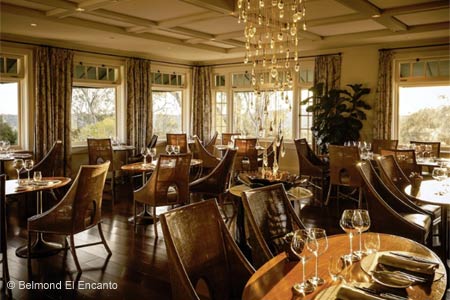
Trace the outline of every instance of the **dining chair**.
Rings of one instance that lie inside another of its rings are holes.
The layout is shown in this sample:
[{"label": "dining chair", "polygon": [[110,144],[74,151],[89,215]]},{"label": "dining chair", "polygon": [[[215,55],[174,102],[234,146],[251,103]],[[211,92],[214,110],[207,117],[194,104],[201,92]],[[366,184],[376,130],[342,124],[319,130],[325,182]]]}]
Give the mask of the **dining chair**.
[{"label": "dining chair", "polygon": [[202,144],[197,136],[194,136],[194,140],[195,152],[198,159],[202,160],[202,174],[203,176],[210,173],[219,163],[220,159],[216,158],[212,153],[214,152],[209,152]]},{"label": "dining chair", "polygon": [[304,229],[305,227],[295,212],[289,200],[282,183],[249,190],[242,193],[242,200],[249,227],[249,235],[248,239],[252,252],[252,265],[257,269],[272,258],[285,250],[287,246],[284,238],[287,233],[292,232],[298,229]]},{"label": "dining chair", "polygon": [[[69,236],[70,249],[78,272],[82,272],[76,252],[76,248],[91,246],[101,244],[105,247],[109,257],[112,253],[104,237],[101,225],[102,221],[102,214],[101,216],[103,190],[110,162],[108,161],[104,163],[96,165],[81,165],[75,180],[68,191],[59,203],[49,210],[43,213],[28,218],[27,226],[28,230],[28,249],[31,249],[32,236],[32,232],[60,235]],[[74,239],[74,235],[94,227],[97,225],[101,241],[82,245],[75,245]],[[31,266],[31,256],[28,252],[28,265]],[[66,252],[68,247],[67,241],[65,238]]]},{"label": "dining chair", "polygon": [[209,153],[214,154],[214,146],[215,146],[218,135],[218,131],[216,131],[214,135],[212,137],[209,142],[204,145],[205,148]]},{"label": "dining chair", "polygon": [[107,161],[111,162],[109,165],[108,173],[111,173],[111,177],[109,181],[111,194],[112,205],[114,206],[116,194],[115,189],[115,185],[116,171],[118,171],[114,163],[114,157],[113,152],[112,143],[110,138],[87,138],[88,153],[89,163],[91,165],[102,164]]},{"label": "dining chair", "polygon": [[[272,169],[275,158],[275,152],[273,148],[273,146],[276,141],[276,139],[275,139],[266,147],[265,151],[267,152],[268,166],[268,167]],[[282,146],[284,137],[282,136],[277,146],[276,147],[276,159],[279,164],[279,159],[280,155],[281,147]],[[263,166],[263,159],[264,153],[260,153],[258,156],[258,166],[261,167]]]},{"label": "dining chair", "polygon": [[410,141],[410,144],[414,144],[417,146],[431,146],[431,152],[428,157],[440,158],[440,154],[441,142],[437,142],[421,141]]},{"label": "dining chair", "polygon": [[234,168],[234,171],[238,172],[243,171],[254,171],[258,170],[258,153],[256,148],[257,142],[257,138],[235,138],[235,147],[237,150]]},{"label": "dining chair", "polygon": [[187,134],[185,133],[166,133],[166,137],[167,145],[178,145],[180,148],[180,154],[189,152],[188,147]]},{"label": "dining chair", "polygon": [[398,144],[398,140],[384,139],[373,139],[372,142],[372,152],[376,154],[381,154],[381,150],[384,149],[397,149]]},{"label": "dining chair", "polygon": [[12,291],[9,284],[7,284],[10,280],[8,263],[7,246],[7,236],[6,238],[7,231],[6,226],[7,228],[6,211],[6,196],[5,192],[6,180],[6,174],[0,174],[0,253],[2,256],[1,262],[2,266],[2,278],[1,276],[2,284],[2,293],[6,293],[8,297],[12,298]]},{"label": "dining chair", "polygon": [[[158,237],[156,208],[162,206],[184,205],[189,202],[189,180],[190,164],[192,155],[189,153],[174,155],[169,155],[161,154],[158,159],[154,170],[148,181],[140,188],[133,192],[133,204],[134,220],[137,220],[137,202],[153,208],[152,215],[148,217],[141,218],[152,218],[153,220],[155,237]],[[134,222],[135,231],[138,223]]]},{"label": "dining chair", "polygon": [[204,297],[213,300],[240,299],[245,285],[250,277],[254,272],[253,268],[243,255],[230,234],[223,221],[215,200],[198,202],[175,209],[161,215],[160,219],[169,261],[169,269],[172,294],[172,300],[197,300],[204,299],[201,295],[201,291],[195,290],[199,282],[205,282],[209,294]]},{"label": "dining chair", "polygon": [[240,133],[222,133],[221,135],[221,139],[222,145],[228,145],[229,142],[232,141],[232,137],[238,137],[242,134]]},{"label": "dining chair", "polygon": [[398,164],[407,177],[409,176],[413,173],[421,174],[421,168],[417,163],[416,159],[415,150],[401,149],[382,149],[381,151],[381,155],[386,156],[390,155],[394,156]]},{"label": "dining chair", "polygon": [[329,164],[321,160],[314,152],[310,147],[306,139],[303,138],[294,140],[295,146],[296,148],[299,166],[299,175],[302,177],[307,177],[308,179],[307,185],[313,187],[313,188],[317,197],[317,191],[320,191],[319,198],[322,204],[325,198],[325,193],[327,184],[329,177]]},{"label": "dining chair", "polygon": [[[232,170],[236,156],[237,150],[233,149],[227,149],[225,155],[215,168],[208,174],[194,181],[189,184],[189,189],[191,194],[200,194],[203,199],[216,198],[227,222],[233,220],[237,210],[234,203],[231,199],[228,199],[228,195],[232,173]],[[228,217],[227,213],[226,206],[231,206],[232,210],[232,215]]]},{"label": "dining chair", "polygon": [[376,171],[374,167],[370,161],[362,161],[357,164],[357,168],[365,184],[363,188],[371,221],[371,231],[383,233],[393,234],[412,239],[420,243],[424,244],[430,241],[429,237],[431,225],[431,219],[429,215],[420,213],[421,212],[408,205],[396,197],[383,183]]},{"label": "dining chair", "polygon": [[[332,186],[336,186],[337,189],[336,198],[338,202],[340,196],[344,196],[344,197],[358,202],[358,207],[362,208],[363,193],[362,190],[363,181],[358,170],[357,171],[356,165],[360,160],[359,148],[355,146],[345,146],[329,145],[328,149],[329,151],[329,158],[330,182],[326,201],[324,205],[328,205],[331,197],[332,190]],[[349,195],[355,191],[353,190],[349,193],[341,193],[340,187],[345,187],[358,190],[358,198]]]}]

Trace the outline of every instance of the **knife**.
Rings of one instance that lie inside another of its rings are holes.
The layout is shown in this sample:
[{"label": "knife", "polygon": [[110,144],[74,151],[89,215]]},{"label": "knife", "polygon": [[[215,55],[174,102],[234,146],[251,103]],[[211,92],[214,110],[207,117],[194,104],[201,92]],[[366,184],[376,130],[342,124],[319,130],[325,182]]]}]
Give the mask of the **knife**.
[{"label": "knife", "polygon": [[370,288],[364,287],[354,286],[354,288],[358,289],[367,293],[381,297],[388,300],[409,300],[409,298],[398,295],[391,293],[385,292],[381,292]]},{"label": "knife", "polygon": [[405,258],[407,258],[417,262],[427,263],[437,265],[439,264],[435,261],[427,259],[421,258],[414,256],[404,254],[395,252],[389,252],[390,254]]}]

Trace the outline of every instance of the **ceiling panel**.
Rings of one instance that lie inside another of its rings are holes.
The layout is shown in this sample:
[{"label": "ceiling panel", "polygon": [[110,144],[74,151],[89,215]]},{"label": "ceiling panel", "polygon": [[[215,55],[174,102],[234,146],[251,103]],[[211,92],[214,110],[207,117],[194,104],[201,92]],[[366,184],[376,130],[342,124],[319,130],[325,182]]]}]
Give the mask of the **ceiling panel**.
[{"label": "ceiling panel", "polygon": [[242,31],[242,35],[244,35],[244,25],[238,23],[238,21],[235,17],[229,16],[224,16],[217,18],[188,24],[184,24],[183,27],[201,32],[212,34],[218,34],[231,32],[238,31]]},{"label": "ceiling panel", "polygon": [[155,21],[159,21],[178,17],[206,11],[200,8],[180,1],[174,0],[134,0],[130,1],[124,1],[108,7],[105,9],[120,13],[138,17]]},{"label": "ceiling panel", "polygon": [[130,27],[134,25],[132,24],[127,22],[123,22],[106,18],[88,14],[82,13],[78,13],[72,16],[74,17],[86,20],[103,23],[115,26],[126,27]]},{"label": "ceiling panel", "polygon": [[396,16],[396,18],[404,23],[409,26],[414,25],[428,24],[432,23],[441,22],[445,22],[449,20],[450,11],[447,7],[447,9],[442,9],[438,10],[428,11],[418,13],[408,14]]},{"label": "ceiling panel", "polygon": [[201,44],[209,45],[222,48],[229,49],[234,48],[234,46],[226,44],[221,43],[216,41],[207,41],[209,42],[205,42]]},{"label": "ceiling panel", "polygon": [[332,17],[337,16],[351,14],[356,12],[348,7],[343,5],[336,1],[332,0],[319,0],[315,1],[305,1],[306,9],[306,20],[311,20],[315,19]]},{"label": "ceiling panel", "polygon": [[369,2],[370,2],[379,8],[384,9],[396,7],[407,6],[425,3],[428,3],[438,1],[438,0],[387,0],[369,0]]},{"label": "ceiling panel", "polygon": [[32,2],[30,2],[23,0],[0,0],[1,3],[11,4],[19,6],[27,7],[38,10],[47,11],[54,8],[53,6],[50,6]]},{"label": "ceiling panel", "polygon": [[328,36],[344,34],[355,33],[359,32],[379,30],[386,29],[384,26],[372,20],[361,20],[363,21],[358,21],[329,25],[317,26],[315,27],[309,26],[308,31],[318,34],[322,36]]}]

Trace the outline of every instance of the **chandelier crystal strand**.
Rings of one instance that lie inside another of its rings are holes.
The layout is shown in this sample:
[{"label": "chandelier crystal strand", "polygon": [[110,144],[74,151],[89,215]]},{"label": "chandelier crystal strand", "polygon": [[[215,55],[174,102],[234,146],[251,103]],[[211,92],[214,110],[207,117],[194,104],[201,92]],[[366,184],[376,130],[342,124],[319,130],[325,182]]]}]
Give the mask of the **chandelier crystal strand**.
[{"label": "chandelier crystal strand", "polygon": [[238,0],[238,5],[239,13],[238,22],[243,22],[245,25],[244,34],[246,41],[246,50],[244,62],[252,65],[251,80],[255,92],[259,92],[265,88],[269,84],[273,90],[284,91],[292,88],[293,84],[293,76],[294,72],[299,72],[300,67],[298,59],[299,49],[299,32],[306,29],[306,24],[305,19],[306,15],[305,0]]}]

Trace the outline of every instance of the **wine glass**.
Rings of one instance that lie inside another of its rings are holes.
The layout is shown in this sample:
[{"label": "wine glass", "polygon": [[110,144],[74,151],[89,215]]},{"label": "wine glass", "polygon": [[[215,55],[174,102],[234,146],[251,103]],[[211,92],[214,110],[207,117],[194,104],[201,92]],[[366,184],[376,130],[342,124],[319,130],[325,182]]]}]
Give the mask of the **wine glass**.
[{"label": "wine glass", "polygon": [[144,146],[145,147],[141,147],[141,151],[140,152],[143,157],[144,157],[143,161],[143,165],[146,165],[147,161],[146,157],[147,157],[148,154],[149,156],[149,150],[148,148]]},{"label": "wine glass", "polygon": [[28,178],[27,181],[29,184],[31,180],[30,179],[30,171],[33,169],[34,165],[34,161],[31,159],[26,159],[24,163],[24,167],[28,174]]},{"label": "wine glass", "polygon": [[[447,168],[439,167],[435,167],[432,172],[432,177],[439,182],[442,182],[447,179],[448,175],[447,172]],[[444,189],[444,191],[439,191],[434,194],[440,195],[443,195],[447,193],[447,189],[445,188]],[[447,185],[443,184],[442,183],[443,188]]]},{"label": "wine glass", "polygon": [[173,154],[178,155],[180,152],[180,146],[178,145],[174,145],[172,146],[173,152]]},{"label": "wine glass", "polygon": [[363,232],[368,230],[370,226],[370,219],[368,211],[363,209],[355,209],[353,215],[352,220],[352,224],[355,230],[358,232],[359,236],[359,250],[354,253],[361,259],[363,254],[362,249],[362,236],[361,238],[362,232]]},{"label": "wine glass", "polygon": [[170,155],[171,154],[173,150],[173,146],[168,144],[165,149],[167,154]]},{"label": "wine glass", "polygon": [[379,250],[380,246],[380,237],[378,233],[368,232],[370,233],[365,233],[363,237],[364,243],[364,247],[366,251],[367,255],[368,254],[376,253]]},{"label": "wine glass", "polygon": [[23,168],[24,167],[24,163],[23,159],[14,159],[13,163],[13,167],[16,169],[17,173],[17,182],[19,186],[20,184],[20,172]]},{"label": "wine glass", "polygon": [[305,271],[306,257],[305,248],[307,241],[308,234],[306,230],[303,229],[295,231],[290,244],[292,252],[299,258],[302,264],[302,282],[298,283],[295,283],[293,287],[296,292],[303,294],[308,294],[314,291],[314,286],[310,282],[305,280],[305,276],[306,270]]},{"label": "wine glass", "polygon": [[352,246],[353,234],[355,231],[352,220],[353,218],[354,210],[348,209],[342,213],[342,215],[340,221],[340,227],[347,233],[349,237],[350,253],[344,256],[345,259],[351,262],[355,260],[355,258],[353,254],[353,248]]},{"label": "wine glass", "polygon": [[5,154],[8,155],[8,152],[10,148],[10,142],[7,140],[6,139],[3,143],[3,149],[5,150]]},{"label": "wine glass", "polygon": [[310,228],[307,232],[308,234],[307,239],[307,243],[306,245],[308,249],[315,257],[315,275],[308,280],[315,286],[319,286],[324,284],[326,281],[318,276],[318,256],[322,254],[327,250],[328,246],[328,242],[326,233],[325,229],[319,228]]},{"label": "wine glass", "polygon": [[330,255],[328,269],[331,278],[333,282],[343,279],[343,276],[341,275],[344,270],[346,266],[345,261],[342,256],[333,254],[335,255]]},{"label": "wine glass", "polygon": [[4,150],[4,141],[2,140],[0,140],[0,155]]},{"label": "wine glass", "polygon": [[156,149],[157,148],[152,147],[154,148],[150,148],[149,150],[149,154],[151,158],[151,162],[153,162],[154,158],[155,157],[157,152]]}]

